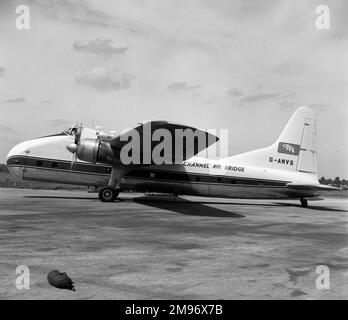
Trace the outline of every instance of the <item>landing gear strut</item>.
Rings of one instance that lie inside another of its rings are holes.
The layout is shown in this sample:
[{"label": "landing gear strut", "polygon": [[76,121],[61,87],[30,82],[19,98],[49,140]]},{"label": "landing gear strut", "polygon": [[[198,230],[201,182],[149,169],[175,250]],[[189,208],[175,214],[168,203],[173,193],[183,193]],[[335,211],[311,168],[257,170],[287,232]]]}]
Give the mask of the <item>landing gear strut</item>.
[{"label": "landing gear strut", "polygon": [[301,206],[305,208],[308,207],[308,200],[306,199],[301,198],[300,200],[301,204]]},{"label": "landing gear strut", "polygon": [[99,199],[103,202],[113,202],[118,196],[120,189],[120,181],[123,174],[123,172],[113,167],[111,173],[109,180],[108,185],[101,188],[99,192]]}]

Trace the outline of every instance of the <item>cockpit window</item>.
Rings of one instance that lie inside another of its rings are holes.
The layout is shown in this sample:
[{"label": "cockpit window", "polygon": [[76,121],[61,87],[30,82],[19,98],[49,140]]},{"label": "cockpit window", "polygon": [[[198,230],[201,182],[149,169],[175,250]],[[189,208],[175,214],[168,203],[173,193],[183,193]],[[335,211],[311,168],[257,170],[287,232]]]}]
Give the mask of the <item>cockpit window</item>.
[{"label": "cockpit window", "polygon": [[73,135],[76,129],[76,128],[75,126],[71,126],[62,132],[65,134],[68,135]]},{"label": "cockpit window", "polygon": [[75,126],[70,126],[70,127],[66,129],[62,132],[55,134],[48,135],[39,137],[37,138],[43,138],[56,136],[60,136],[67,135],[71,136],[75,135],[75,133],[77,129],[77,127]]}]

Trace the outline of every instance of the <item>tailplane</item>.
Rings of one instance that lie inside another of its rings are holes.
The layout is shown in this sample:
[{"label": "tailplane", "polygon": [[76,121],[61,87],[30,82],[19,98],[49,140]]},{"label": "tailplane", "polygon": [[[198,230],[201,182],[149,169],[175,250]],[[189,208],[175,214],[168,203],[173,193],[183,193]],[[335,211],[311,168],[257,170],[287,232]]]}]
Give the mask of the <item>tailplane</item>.
[{"label": "tailplane", "polygon": [[283,170],[304,172],[313,174],[317,174],[316,149],[316,126],[313,111],[307,107],[299,107],[294,113],[283,130],[276,142],[269,147],[241,154],[232,158],[235,160],[239,160],[248,165],[253,165],[268,168],[279,169]]}]

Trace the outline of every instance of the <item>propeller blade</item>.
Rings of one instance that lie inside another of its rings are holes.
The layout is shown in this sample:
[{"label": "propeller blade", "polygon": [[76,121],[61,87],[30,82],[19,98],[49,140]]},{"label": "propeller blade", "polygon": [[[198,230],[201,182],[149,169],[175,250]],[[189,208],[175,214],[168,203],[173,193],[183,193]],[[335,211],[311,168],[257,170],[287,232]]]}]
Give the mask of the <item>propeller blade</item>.
[{"label": "propeller blade", "polygon": [[78,126],[77,128],[76,126],[75,137],[75,144],[78,145],[80,141],[82,130],[82,126]]},{"label": "propeller blade", "polygon": [[77,159],[77,153],[78,145],[74,143],[72,143],[66,146],[66,147],[68,151],[72,153],[72,157],[70,169],[71,170],[75,169],[74,168],[75,163]]},{"label": "propeller blade", "polygon": [[71,143],[66,146],[67,150],[72,153],[72,158],[71,163],[70,170],[73,170],[76,162],[77,160],[77,153],[78,147],[80,143],[81,136],[83,127],[82,128],[82,124],[78,124],[74,127],[73,131],[74,133],[74,143]]},{"label": "propeller blade", "polygon": [[77,158],[77,153],[75,153],[77,152],[73,153],[72,158],[70,169],[71,171],[74,170],[75,165]]}]

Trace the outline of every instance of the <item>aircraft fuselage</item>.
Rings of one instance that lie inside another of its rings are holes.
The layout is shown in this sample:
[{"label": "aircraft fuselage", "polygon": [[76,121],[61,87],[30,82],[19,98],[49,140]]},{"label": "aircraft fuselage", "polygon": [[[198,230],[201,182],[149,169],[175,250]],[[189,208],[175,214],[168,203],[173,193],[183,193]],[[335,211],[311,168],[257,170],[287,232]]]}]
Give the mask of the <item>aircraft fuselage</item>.
[{"label": "aircraft fuselage", "polygon": [[[226,159],[216,160],[194,157],[180,164],[166,165],[157,165],[135,168],[128,172],[121,180],[121,190],[130,190],[168,193],[230,198],[277,199],[312,197],[317,195],[314,191],[300,192],[295,192],[286,187],[287,183],[296,182],[307,178],[305,173],[284,171],[279,169],[263,168],[245,165],[239,161],[234,161],[232,157]],[[20,179],[45,182],[64,183],[97,187],[107,184],[111,170],[111,166],[103,164],[96,164],[80,161],[79,160],[71,167],[71,155],[64,147],[71,141],[72,137],[65,135],[56,135],[32,140],[22,143],[13,148],[8,155],[7,164],[10,171]]]}]

